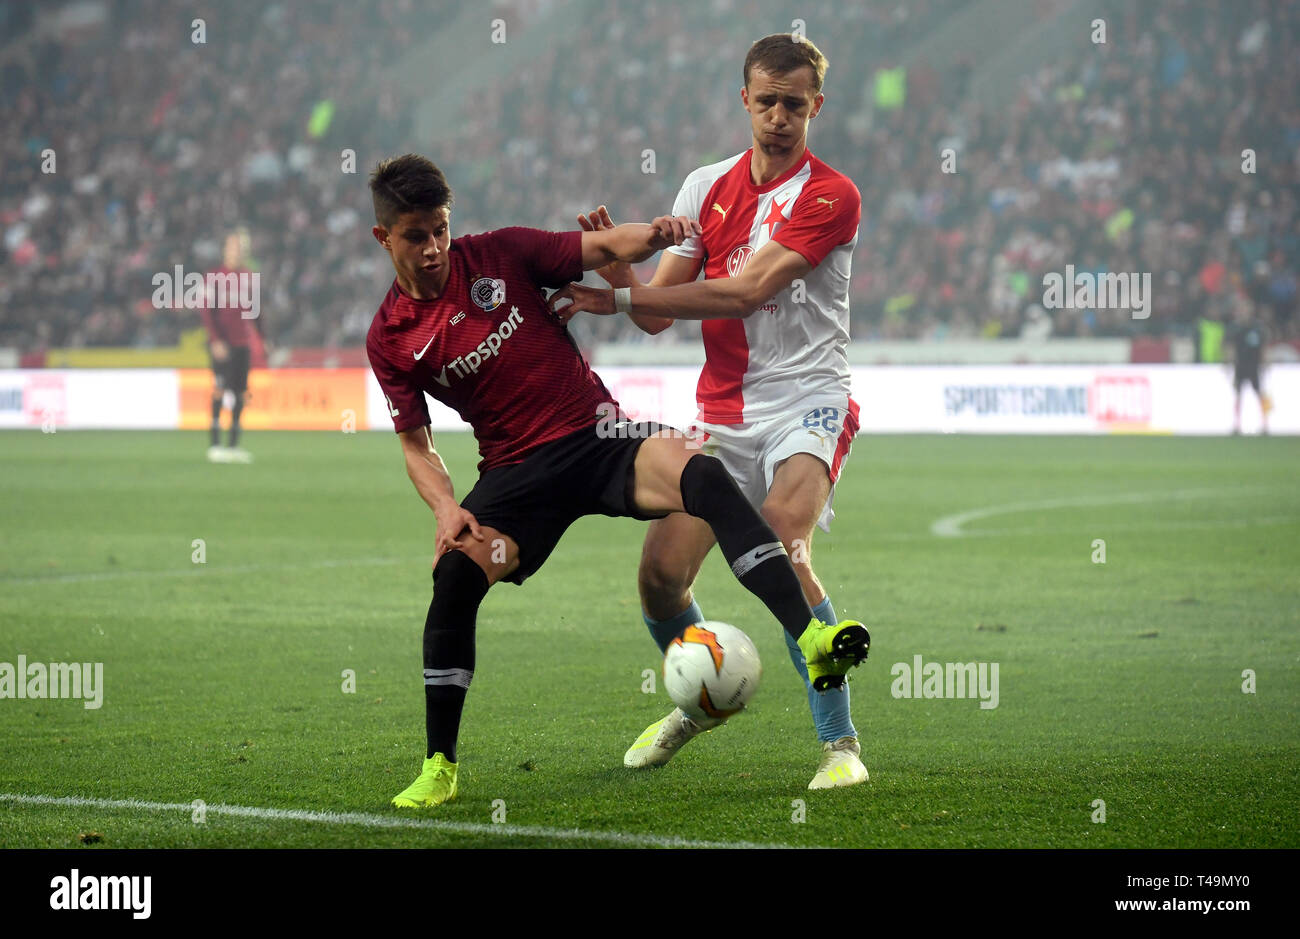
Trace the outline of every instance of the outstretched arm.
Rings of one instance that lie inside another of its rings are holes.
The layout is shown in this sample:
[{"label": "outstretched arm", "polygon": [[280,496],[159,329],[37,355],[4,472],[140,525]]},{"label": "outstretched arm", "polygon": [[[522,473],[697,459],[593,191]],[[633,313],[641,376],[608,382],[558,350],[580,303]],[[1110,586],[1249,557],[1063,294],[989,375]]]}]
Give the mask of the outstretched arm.
[{"label": "outstretched arm", "polygon": [[620,261],[635,263],[645,260],[664,248],[682,243],[689,235],[701,233],[699,223],[684,217],[661,216],[648,223],[627,223],[608,229],[582,232],[581,259],[583,270],[592,270]]},{"label": "outstretched arm", "polygon": [[[669,251],[663,251],[655,273],[648,285],[644,285],[638,280],[632,267],[627,262],[616,262],[597,269],[597,273],[612,287],[669,286],[693,282],[698,276],[703,259],[685,257]],[[585,215],[580,213],[577,220],[584,231],[612,230],[616,227],[605,206],[601,205],[594,211]],[[648,334],[655,335],[671,326],[674,320],[669,317],[632,313],[628,316],[636,326]]]},{"label": "outstretched arm", "polygon": [[566,321],[579,311],[601,315],[627,312],[634,316],[649,316],[699,320],[721,318],[745,318],[798,278],[807,274],[813,267],[801,254],[775,242],[770,242],[755,253],[738,277],[716,278],[665,287],[632,287],[626,309],[618,310],[614,291],[588,288],[578,284],[571,284],[555,292],[549,300],[551,309]]}]

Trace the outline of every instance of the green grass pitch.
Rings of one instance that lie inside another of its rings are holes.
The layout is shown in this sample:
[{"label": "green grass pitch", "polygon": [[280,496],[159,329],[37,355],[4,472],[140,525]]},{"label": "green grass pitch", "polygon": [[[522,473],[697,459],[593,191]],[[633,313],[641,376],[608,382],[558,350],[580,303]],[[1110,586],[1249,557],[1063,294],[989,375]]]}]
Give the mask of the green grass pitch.
[{"label": "green grass pitch", "polygon": [[[415,778],[424,745],[420,639],[429,597],[433,517],[411,488],[391,434],[249,434],[254,466],[208,465],[200,433],[6,433],[0,436],[0,662],[103,662],[104,706],[88,711],[79,700],[0,700],[0,794],[362,813],[328,820],[210,813],[202,825],[181,809],[35,803],[0,797],[0,847],[76,847],[92,831],[103,847],[656,845],[695,841],[850,847],[1300,847],[1300,542],[1299,439],[861,437],[836,496],[837,524],[815,540],[813,559],[841,615],[865,620],[874,636],[870,659],[853,675],[853,711],[872,781],[855,789],[807,792],[819,756],[803,693],[775,623],[712,554],[696,588],[707,617],[737,623],[753,637],[766,663],[762,687],[748,711],[686,748],[666,769],[638,774],[620,765],[627,744],[670,707],[664,693],[643,694],[643,673],[659,660],[640,618],[634,578],[644,526],[632,520],[585,519],[572,528],[546,567],[523,587],[499,585],[479,614],[477,670],[463,719],[460,799],[411,826],[385,827],[389,798]],[[902,699],[891,696],[893,664],[924,661],[999,663],[999,706],[982,710],[974,699]],[[449,433],[440,442],[462,496],[475,479],[473,440]],[[344,669],[355,671],[356,693],[342,692]],[[1105,563],[1094,563],[1095,539],[1105,540]],[[202,539],[207,563],[194,564],[195,539]],[[946,517],[958,536],[932,533]]]}]

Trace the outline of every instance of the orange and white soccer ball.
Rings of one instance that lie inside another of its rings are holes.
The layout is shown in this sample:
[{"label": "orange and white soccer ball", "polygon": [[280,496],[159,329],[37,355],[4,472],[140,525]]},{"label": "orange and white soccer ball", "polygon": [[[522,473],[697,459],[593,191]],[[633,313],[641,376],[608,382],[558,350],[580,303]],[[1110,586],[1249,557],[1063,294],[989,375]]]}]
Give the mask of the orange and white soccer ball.
[{"label": "orange and white soccer ball", "polygon": [[674,703],[693,719],[730,717],[744,708],[757,689],[762,671],[761,661],[753,643],[743,631],[727,623],[707,621],[687,627],[683,634],[669,642],[663,662],[664,686]]}]

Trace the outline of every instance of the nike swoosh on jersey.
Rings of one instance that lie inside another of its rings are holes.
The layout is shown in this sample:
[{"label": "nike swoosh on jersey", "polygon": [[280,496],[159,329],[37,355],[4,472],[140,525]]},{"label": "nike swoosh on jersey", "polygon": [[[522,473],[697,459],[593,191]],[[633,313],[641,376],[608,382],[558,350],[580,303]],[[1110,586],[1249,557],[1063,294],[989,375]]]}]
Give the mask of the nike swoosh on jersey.
[{"label": "nike swoosh on jersey", "polygon": [[430,340],[426,344],[424,348],[418,353],[413,353],[415,361],[420,361],[432,343],[434,337],[431,336]]},{"label": "nike swoosh on jersey", "polygon": [[435,380],[444,387],[449,387],[449,380],[447,377],[447,366],[443,365],[440,375],[433,376]]}]

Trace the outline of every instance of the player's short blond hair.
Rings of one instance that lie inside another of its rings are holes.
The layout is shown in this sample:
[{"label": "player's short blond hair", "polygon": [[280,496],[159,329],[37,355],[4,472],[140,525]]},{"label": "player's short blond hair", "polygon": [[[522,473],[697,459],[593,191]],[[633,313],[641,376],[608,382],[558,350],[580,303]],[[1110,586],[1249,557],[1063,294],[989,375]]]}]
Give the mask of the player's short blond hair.
[{"label": "player's short blond hair", "polygon": [[748,87],[752,68],[757,68],[770,74],[784,74],[805,66],[810,67],[813,74],[813,94],[820,93],[828,65],[827,59],[811,40],[789,33],[779,33],[767,36],[755,42],[751,47],[744,62],[743,72],[744,84]]}]

